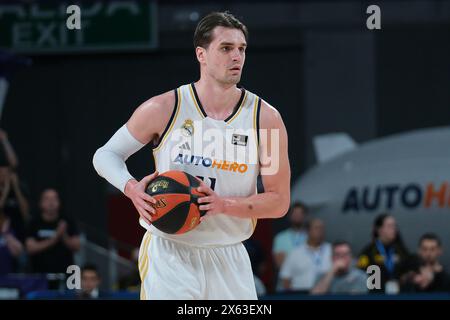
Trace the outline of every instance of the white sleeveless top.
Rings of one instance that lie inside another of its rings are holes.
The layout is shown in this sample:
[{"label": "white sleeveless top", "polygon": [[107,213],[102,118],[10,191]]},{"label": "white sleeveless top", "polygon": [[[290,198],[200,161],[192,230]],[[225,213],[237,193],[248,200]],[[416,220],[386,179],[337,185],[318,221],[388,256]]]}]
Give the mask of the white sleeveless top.
[{"label": "white sleeveless top", "polygon": [[[246,90],[242,89],[241,97],[232,114],[226,120],[216,120],[207,116],[201,104],[193,83],[182,86],[175,90],[176,102],[172,116],[166,128],[153,152],[156,168],[160,173],[170,170],[181,170],[200,178],[220,196],[227,197],[247,197],[257,193],[257,177],[259,173],[258,143],[259,115],[261,100],[258,96]],[[202,221],[196,228],[184,234],[178,235],[167,234],[147,224],[140,218],[140,224],[152,233],[168,239],[195,246],[220,246],[238,243],[248,239],[252,234],[256,225],[256,218],[239,218],[223,214],[217,214]]]}]

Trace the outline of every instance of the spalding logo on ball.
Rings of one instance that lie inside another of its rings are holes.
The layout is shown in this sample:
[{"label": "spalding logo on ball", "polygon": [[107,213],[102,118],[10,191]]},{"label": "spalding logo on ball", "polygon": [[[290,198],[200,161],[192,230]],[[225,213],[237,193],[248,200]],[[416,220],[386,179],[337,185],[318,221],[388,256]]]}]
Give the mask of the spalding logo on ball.
[{"label": "spalding logo on ball", "polygon": [[200,186],[199,181],[193,176],[185,172],[173,170],[162,173],[149,184],[146,189],[146,193],[155,198],[157,202],[153,206],[155,209],[156,213],[152,218],[152,224],[159,230],[169,234],[183,234],[195,228],[200,223],[200,219],[206,212],[199,210],[198,198],[205,195],[195,189]]}]

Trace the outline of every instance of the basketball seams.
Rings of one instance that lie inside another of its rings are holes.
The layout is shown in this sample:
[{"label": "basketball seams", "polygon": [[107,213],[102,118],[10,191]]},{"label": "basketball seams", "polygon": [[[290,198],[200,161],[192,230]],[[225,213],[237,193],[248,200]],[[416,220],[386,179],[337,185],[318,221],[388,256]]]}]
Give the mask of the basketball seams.
[{"label": "basketball seams", "polygon": [[178,210],[179,206],[185,203],[190,203],[190,196],[187,194],[167,194],[159,195],[154,198],[160,203],[162,203],[165,205],[155,208],[155,205],[151,205],[156,209],[156,214],[154,217],[157,221],[168,214],[172,215],[174,211]]},{"label": "basketball seams", "polygon": [[186,218],[185,222],[181,228],[176,232],[179,233],[184,233],[189,231],[194,228],[193,227],[192,225],[193,219],[197,219],[196,223],[194,227],[199,224],[198,220],[200,216],[199,215],[199,210],[197,206],[193,203],[190,203],[189,205],[189,209],[188,214]]},{"label": "basketball seams", "polygon": [[173,170],[164,173],[160,175],[149,184],[146,189],[146,193],[158,200],[156,204],[152,205],[156,210],[156,214],[152,223],[156,228],[163,232],[170,234],[182,234],[187,232],[196,227],[199,223],[199,218],[206,213],[199,210],[198,198],[206,195],[195,190],[200,186],[200,181],[195,177],[183,171]]},{"label": "basketball seams", "polygon": [[197,180],[197,178],[191,175],[189,175],[184,172],[183,172],[187,178],[189,182],[190,187],[192,188],[193,187],[195,188],[201,185],[200,184],[199,180]]},{"label": "basketball seams", "polygon": [[155,180],[161,177],[162,179],[163,177],[172,181],[173,182],[175,182],[186,187],[189,187],[189,185],[187,185],[169,176],[167,176],[161,175],[157,177],[154,181],[157,181]]},{"label": "basketball seams", "polygon": [[[170,215],[165,214],[161,216],[158,220],[154,221],[153,224],[156,228],[160,229],[164,229],[166,233],[173,234],[177,233],[184,225],[189,214],[189,210],[187,210],[185,215],[183,219],[175,219],[172,215],[180,215],[180,209],[184,206],[190,206],[190,202],[184,201],[179,203],[170,210]],[[183,221],[180,224],[179,221]]]},{"label": "basketball seams", "polygon": [[189,180],[185,172],[181,171],[173,170],[174,171],[169,171],[162,174],[159,176],[163,176],[169,178],[187,186],[189,186]]}]

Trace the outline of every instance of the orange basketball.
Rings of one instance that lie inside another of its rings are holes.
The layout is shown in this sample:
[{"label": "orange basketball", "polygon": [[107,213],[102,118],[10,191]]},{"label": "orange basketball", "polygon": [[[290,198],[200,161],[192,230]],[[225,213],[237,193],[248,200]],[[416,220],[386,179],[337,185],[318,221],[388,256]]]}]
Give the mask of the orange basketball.
[{"label": "orange basketball", "polygon": [[200,217],[206,213],[199,211],[197,199],[205,195],[194,189],[200,186],[199,181],[193,176],[185,172],[173,170],[162,173],[147,186],[146,193],[157,199],[157,203],[153,205],[156,211],[152,218],[152,224],[161,231],[171,234],[183,234],[195,228],[200,222]]}]

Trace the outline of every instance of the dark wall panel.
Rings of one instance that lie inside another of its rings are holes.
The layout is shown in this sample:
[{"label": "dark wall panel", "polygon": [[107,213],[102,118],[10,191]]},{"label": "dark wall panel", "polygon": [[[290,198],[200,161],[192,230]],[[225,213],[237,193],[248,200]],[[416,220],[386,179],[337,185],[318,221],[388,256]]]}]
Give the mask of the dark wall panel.
[{"label": "dark wall panel", "polygon": [[418,128],[446,125],[450,125],[450,92],[449,88],[450,80],[450,33],[449,28],[435,27],[400,28],[384,30],[377,35],[377,91],[378,113],[378,135],[382,136],[394,133],[411,130]]}]

